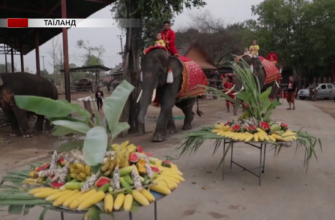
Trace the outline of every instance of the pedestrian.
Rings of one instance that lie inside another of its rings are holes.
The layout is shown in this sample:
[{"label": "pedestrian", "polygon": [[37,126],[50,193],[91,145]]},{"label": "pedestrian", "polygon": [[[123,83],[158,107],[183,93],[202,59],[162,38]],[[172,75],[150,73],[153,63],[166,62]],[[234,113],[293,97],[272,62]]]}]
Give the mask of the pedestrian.
[{"label": "pedestrian", "polygon": [[97,87],[97,90],[95,94],[97,104],[98,108],[98,110],[102,109],[103,103],[102,98],[103,100],[104,95],[102,91],[101,92],[100,87]]},{"label": "pedestrian", "polygon": [[[223,87],[223,92],[225,92],[225,93],[232,89],[232,88],[234,85],[233,78],[232,76],[228,76],[228,78],[226,82],[225,82],[223,86],[224,88]],[[229,112],[230,105],[232,105],[234,109],[234,115],[236,115],[235,107],[234,102],[230,101],[226,99],[226,102],[227,112]],[[234,99],[234,94],[233,96],[234,90],[233,90],[231,91],[227,94],[228,96],[229,94],[230,98]]]},{"label": "pedestrian", "polygon": [[[287,91],[288,92],[287,96],[287,100],[289,104],[289,108],[286,109],[288,110],[293,110],[291,109],[295,110],[295,98],[297,91],[297,83],[294,81],[292,75],[291,77],[290,75],[289,80]],[[293,108],[291,108],[291,105],[293,105]]]}]

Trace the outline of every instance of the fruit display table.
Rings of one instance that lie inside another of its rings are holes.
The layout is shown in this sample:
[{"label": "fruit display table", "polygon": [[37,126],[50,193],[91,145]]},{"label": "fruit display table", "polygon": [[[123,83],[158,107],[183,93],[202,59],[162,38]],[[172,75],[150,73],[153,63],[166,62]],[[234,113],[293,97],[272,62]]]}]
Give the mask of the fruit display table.
[{"label": "fruit display table", "polygon": [[[266,153],[267,143],[265,142],[243,142],[235,141],[231,139],[224,139],[223,142],[223,158],[224,158],[222,162],[222,177],[224,181],[224,175],[229,173],[233,173],[237,172],[246,171],[258,177],[259,181],[259,187],[261,184],[261,177],[265,170],[265,162],[266,156],[265,158]],[[234,147],[235,143],[243,143],[258,149],[260,151],[259,158],[259,166],[254,168],[247,168],[234,161],[233,157]],[[241,168],[242,168],[242,170],[225,172],[225,156],[228,152],[229,150],[231,151],[230,168],[231,171],[232,169],[233,164]],[[258,169],[258,174],[251,170]]]},{"label": "fruit display table", "polygon": [[[65,214],[79,214],[83,215],[87,212],[85,211],[76,211],[69,209],[65,207],[61,207],[57,208],[51,208],[50,210],[58,212],[60,212],[60,218],[61,220],[65,220]],[[156,220],[158,219],[157,214],[157,202],[162,199],[165,198],[165,195],[156,192],[152,192],[153,196],[155,197],[154,208],[154,220]],[[129,211],[128,214],[128,218],[129,220],[133,220],[133,213]],[[123,211],[114,211],[114,213],[121,212]]]}]

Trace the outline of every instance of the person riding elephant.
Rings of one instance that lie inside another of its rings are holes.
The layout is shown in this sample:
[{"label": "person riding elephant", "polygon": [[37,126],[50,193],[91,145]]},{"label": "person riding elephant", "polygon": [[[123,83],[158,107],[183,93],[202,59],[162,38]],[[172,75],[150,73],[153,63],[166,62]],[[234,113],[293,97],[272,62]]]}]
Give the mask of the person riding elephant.
[{"label": "person riding elephant", "polygon": [[[245,62],[247,64],[250,66],[252,65],[253,72],[257,78],[260,86],[261,92],[263,92],[269,88],[270,86],[272,89],[270,95],[271,98],[277,99],[279,86],[277,80],[273,80],[272,82],[268,83],[266,83],[266,76],[267,78],[266,72],[260,59],[258,58],[252,58],[249,56],[243,56],[242,58]],[[234,91],[237,93],[242,91],[243,89],[242,83],[238,77],[236,77],[235,80],[235,84]],[[277,62],[276,65],[277,69],[279,69],[279,65]]]},{"label": "person riding elephant", "polygon": [[[45,78],[37,75],[21,72],[16,73],[0,73],[0,107],[2,108],[5,115],[8,119],[12,129],[11,136],[16,136],[22,133],[23,137],[32,137],[32,132],[29,126],[28,121],[27,115],[26,111],[21,109],[17,106],[15,102],[14,95],[23,95],[38,96],[42,97],[49,98],[56,100],[58,99],[58,93],[57,89],[54,84]],[[35,126],[35,130],[39,131],[43,131],[43,125],[45,117],[41,115],[37,115],[37,120]],[[49,122],[46,129],[50,129]],[[49,121],[46,119],[47,123]]]},{"label": "person riding elephant", "polygon": [[[166,140],[166,134],[171,134],[177,131],[175,123],[173,118],[172,109],[175,105],[182,110],[185,116],[183,130],[188,130],[192,128],[191,124],[193,120],[193,106],[196,100],[197,93],[192,97],[185,99],[180,99],[179,96],[180,92],[183,91],[184,84],[183,83],[183,72],[184,68],[182,62],[179,58],[170,56],[164,49],[158,48],[160,49],[153,49],[147,53],[141,60],[141,66],[142,74],[141,72],[142,87],[141,96],[138,100],[141,98],[140,107],[140,111],[138,117],[139,123],[144,123],[148,107],[157,95],[161,110],[157,122],[155,131],[153,137],[153,142],[161,142]],[[208,80],[204,74],[204,80]],[[198,115],[202,114],[197,110]]]},{"label": "person riding elephant", "polygon": [[163,40],[165,43],[167,49],[171,54],[173,56],[179,56],[178,51],[175,44],[175,33],[170,27],[170,23],[169,21],[165,21],[164,24],[164,28],[162,32],[161,31],[161,36]]}]

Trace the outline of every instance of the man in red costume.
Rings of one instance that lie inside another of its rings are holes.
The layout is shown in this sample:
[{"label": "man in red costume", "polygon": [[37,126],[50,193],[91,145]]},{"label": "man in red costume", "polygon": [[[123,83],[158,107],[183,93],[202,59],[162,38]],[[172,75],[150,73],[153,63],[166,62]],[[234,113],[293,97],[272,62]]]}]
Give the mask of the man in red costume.
[{"label": "man in red costume", "polygon": [[164,28],[162,32],[161,31],[162,38],[165,42],[167,50],[174,56],[178,56],[178,52],[176,47],[175,44],[175,33],[174,31],[170,29],[170,23],[169,21],[165,21],[164,24]]},{"label": "man in red costume", "polygon": [[275,65],[277,63],[278,57],[276,53],[275,54],[274,49],[270,50],[272,51],[267,55],[267,60],[273,62]]}]

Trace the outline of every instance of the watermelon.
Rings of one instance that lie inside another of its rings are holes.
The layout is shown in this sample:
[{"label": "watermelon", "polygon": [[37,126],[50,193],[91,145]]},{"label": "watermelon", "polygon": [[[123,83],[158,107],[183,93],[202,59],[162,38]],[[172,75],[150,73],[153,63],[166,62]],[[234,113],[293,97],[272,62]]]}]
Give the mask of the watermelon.
[{"label": "watermelon", "polygon": [[110,183],[110,179],[106,177],[100,177],[95,183],[96,188],[97,187],[100,187],[108,183],[109,184]]},{"label": "watermelon", "polygon": [[141,146],[137,146],[137,152],[142,153],[143,153],[143,148]]},{"label": "watermelon", "polygon": [[63,165],[64,159],[62,156],[61,158],[57,160],[57,163],[61,165]]},{"label": "watermelon", "polygon": [[161,165],[162,167],[166,167],[171,168],[171,162],[167,160],[163,160],[165,161],[162,161]]},{"label": "watermelon", "polygon": [[149,153],[144,153],[149,157],[153,157],[153,154],[148,152]]},{"label": "watermelon", "polygon": [[50,164],[48,163],[46,163],[41,166],[37,168],[35,168],[35,171],[38,172],[43,170],[47,170],[45,169],[49,168]]},{"label": "watermelon", "polygon": [[130,154],[129,155],[129,162],[132,163],[137,163],[139,160],[139,158],[137,154],[133,153],[132,153]]},{"label": "watermelon", "polygon": [[63,186],[65,184],[63,183],[51,182],[50,185],[52,188],[59,188]]},{"label": "watermelon", "polygon": [[160,171],[158,167],[155,167],[151,166],[152,171],[155,173],[160,173]]}]

